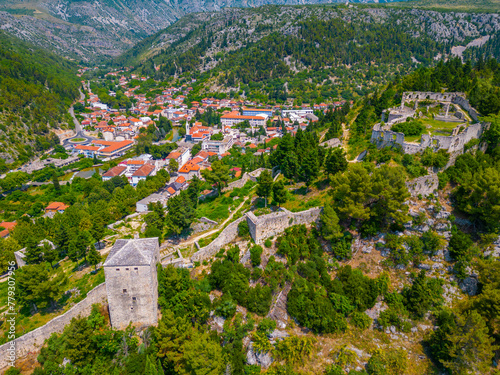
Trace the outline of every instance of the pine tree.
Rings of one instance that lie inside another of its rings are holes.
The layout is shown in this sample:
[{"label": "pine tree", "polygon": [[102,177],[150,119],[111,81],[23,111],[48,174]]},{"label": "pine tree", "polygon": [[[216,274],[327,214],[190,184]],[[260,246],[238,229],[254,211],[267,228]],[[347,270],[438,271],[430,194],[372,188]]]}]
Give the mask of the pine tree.
[{"label": "pine tree", "polygon": [[339,219],[335,211],[330,204],[326,204],[320,217],[321,227],[321,234],[325,239],[330,241],[334,241],[342,237],[342,229],[339,223]]},{"label": "pine tree", "polygon": [[90,265],[94,265],[95,269],[96,269],[97,264],[101,262],[102,258],[100,253],[96,250],[95,246],[92,244],[90,247],[90,249],[88,255],[88,262]]},{"label": "pine tree", "polygon": [[60,186],[57,174],[55,170],[54,170],[52,174],[52,179],[53,185],[55,190],[58,191],[60,190]]},{"label": "pine tree", "polygon": [[271,195],[272,191],[273,183],[273,179],[270,171],[266,170],[262,171],[258,180],[257,193],[258,197],[264,197],[265,199],[265,207],[267,207],[267,198]]},{"label": "pine tree", "polygon": [[156,366],[154,362],[155,361],[152,361],[149,355],[146,358],[146,364],[145,366],[144,375],[156,375],[158,374]]},{"label": "pine tree", "polygon": [[273,201],[277,203],[280,208],[281,204],[286,203],[287,199],[287,191],[285,188],[283,181],[277,181],[277,182],[273,184],[272,193],[273,191]]}]

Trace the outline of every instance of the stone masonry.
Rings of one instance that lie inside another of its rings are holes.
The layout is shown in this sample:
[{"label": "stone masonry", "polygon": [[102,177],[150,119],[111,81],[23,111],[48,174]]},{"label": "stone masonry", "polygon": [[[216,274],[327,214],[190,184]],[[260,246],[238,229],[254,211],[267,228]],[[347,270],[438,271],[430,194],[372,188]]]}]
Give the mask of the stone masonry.
[{"label": "stone masonry", "polygon": [[[489,124],[479,122],[466,127],[466,124],[460,124],[455,128],[450,136],[431,136],[427,134],[422,135],[420,143],[411,143],[405,141],[405,137],[403,133],[395,132],[391,130],[392,126],[400,122],[405,121],[407,117],[413,117],[416,111],[412,111],[406,116],[398,116],[392,119],[386,124],[380,123],[375,125],[372,130],[371,141],[379,148],[390,146],[399,145],[404,153],[409,154],[416,154],[422,152],[427,148],[437,151],[443,149],[450,153],[454,153],[459,154],[463,153],[465,144],[474,139],[478,139],[489,126]],[[401,107],[395,111],[400,111],[407,109],[404,105],[407,101],[416,100],[433,100],[448,104],[452,103],[460,106],[466,111],[473,120],[477,122],[480,115],[475,109],[471,107],[468,101],[463,93],[448,93],[412,92],[404,92]]]},{"label": "stone masonry", "polygon": [[88,292],[86,298],[75,305],[65,313],[53,319],[44,325],[24,335],[19,337],[12,341],[0,346],[0,373],[8,366],[8,353],[7,349],[11,347],[12,342],[15,342],[16,352],[16,358],[21,358],[32,352],[40,350],[46,340],[54,333],[62,333],[64,327],[70,323],[72,319],[81,316],[89,316],[93,304],[106,304],[106,285],[104,282]]},{"label": "stone masonry", "polygon": [[322,211],[322,207],[317,207],[305,211],[294,213],[282,208],[280,211],[257,217],[252,212],[248,212],[246,215],[250,233],[256,244],[260,244],[265,239],[272,236],[275,236],[284,232],[286,228],[295,225],[316,223],[317,222]]},{"label": "stone masonry", "polygon": [[120,239],[116,241],[104,265],[105,278],[111,324],[115,329],[124,329],[131,323],[137,327],[156,325],[158,321],[158,293],[157,266],[159,262],[159,247],[157,238],[130,239]]},{"label": "stone masonry", "polygon": [[241,221],[246,220],[248,224],[251,236],[255,243],[260,244],[266,238],[280,234],[288,227],[295,225],[316,223],[319,219],[320,214],[322,211],[322,207],[317,207],[305,211],[294,213],[282,208],[277,212],[257,217],[252,212],[248,212],[242,217],[236,220],[225,228],[216,239],[206,246],[198,250],[191,258],[193,262],[206,260],[216,254],[220,249],[238,237],[238,226]]}]

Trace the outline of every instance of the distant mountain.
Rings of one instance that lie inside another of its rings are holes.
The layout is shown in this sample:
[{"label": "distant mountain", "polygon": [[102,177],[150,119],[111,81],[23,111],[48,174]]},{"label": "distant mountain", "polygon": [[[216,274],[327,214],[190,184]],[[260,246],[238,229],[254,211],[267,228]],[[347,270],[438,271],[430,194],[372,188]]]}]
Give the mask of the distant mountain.
[{"label": "distant mountain", "polygon": [[135,66],[139,73],[163,80],[182,76],[206,81],[204,85],[206,93],[219,91],[249,96],[258,100],[260,94],[267,98],[298,98],[307,102],[342,96],[347,99],[354,92],[362,96],[398,74],[404,74],[420,65],[432,65],[442,58],[457,56],[475,56],[470,52],[491,40],[498,40],[494,35],[500,31],[500,16],[496,14],[472,14],[371,6],[285,6],[270,5],[251,9],[228,9],[215,13],[200,13],[187,15],[165,30],[145,39],[116,60],[116,66]]},{"label": "distant mountain", "polygon": [[[28,2],[20,0],[0,0],[0,28],[24,40],[49,48],[62,55],[84,61],[96,62],[110,56],[116,56],[128,49],[145,37],[165,28],[188,13],[199,12],[212,12],[231,7],[256,7],[267,4],[308,4],[345,2],[338,0],[210,0],[205,1],[189,0],[176,1],[168,0],[98,0],[94,1],[76,0],[35,0]],[[387,2],[362,0],[353,2]]]},{"label": "distant mountain", "polygon": [[76,75],[76,65],[65,60],[60,57],[38,47],[31,45],[0,31],[0,158],[11,162],[17,159],[25,162],[33,155],[58,143],[58,137],[50,130],[55,130],[63,124],[71,121],[67,111],[71,104],[78,96],[79,79]]}]

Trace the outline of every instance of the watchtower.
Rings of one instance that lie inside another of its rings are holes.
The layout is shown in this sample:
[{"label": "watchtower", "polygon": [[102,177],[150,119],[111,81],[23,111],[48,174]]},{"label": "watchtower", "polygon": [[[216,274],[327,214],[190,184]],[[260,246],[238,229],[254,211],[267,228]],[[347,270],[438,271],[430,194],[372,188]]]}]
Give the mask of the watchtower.
[{"label": "watchtower", "polygon": [[159,251],[158,238],[146,238],[142,239],[120,239],[115,242],[104,265],[105,277],[111,324],[114,328],[121,329],[126,328],[130,322],[135,326],[148,326],[157,324],[158,319],[157,315],[158,293],[157,266],[159,259]]}]

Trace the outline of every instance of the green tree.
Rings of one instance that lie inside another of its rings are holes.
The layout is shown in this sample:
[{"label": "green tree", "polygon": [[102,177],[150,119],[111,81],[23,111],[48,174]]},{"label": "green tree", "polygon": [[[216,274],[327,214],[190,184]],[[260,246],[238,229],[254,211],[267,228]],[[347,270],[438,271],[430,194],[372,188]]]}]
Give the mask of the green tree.
[{"label": "green tree", "polygon": [[370,209],[366,204],[373,188],[372,184],[372,180],[367,170],[360,164],[357,163],[350,166],[348,170],[344,173],[335,175],[331,180],[332,192],[336,209],[339,214],[341,219],[345,219],[352,218],[356,220],[367,220],[370,216]]},{"label": "green tree", "polygon": [[340,146],[331,150],[328,154],[325,161],[325,170],[328,174],[333,175],[347,171],[348,163],[346,159],[344,151]]},{"label": "green tree", "polygon": [[278,181],[273,184],[272,190],[273,200],[273,201],[278,204],[279,207],[287,201],[288,197],[287,191],[283,182],[284,181]]},{"label": "green tree", "polygon": [[97,251],[94,245],[92,244],[90,247],[90,249],[87,257],[89,264],[94,266],[96,270],[96,268],[98,263],[100,263],[102,260],[101,254]]},{"label": "green tree", "polygon": [[324,207],[320,217],[321,229],[321,233],[323,237],[327,240],[331,241],[335,241],[343,236],[342,228],[339,224],[339,219],[331,204],[326,204]]},{"label": "green tree", "polygon": [[20,249],[18,242],[12,237],[9,237],[5,239],[0,239],[0,272],[2,273],[6,272],[8,267],[9,267],[9,263],[15,261],[14,252]]},{"label": "green tree", "polygon": [[442,292],[443,294],[442,283],[439,279],[433,278],[427,278],[423,269],[414,280],[411,287],[404,287],[402,294],[404,298],[404,304],[408,311],[416,318],[422,318],[431,308],[440,306],[443,301]]},{"label": "green tree", "polygon": [[158,373],[156,365],[149,355],[146,358],[146,362],[144,371],[144,375],[158,375]]},{"label": "green tree", "polygon": [[41,264],[37,265],[28,265],[23,267],[17,274],[17,285],[19,292],[19,300],[22,305],[33,307],[36,311],[36,308],[43,308],[47,307],[49,303],[53,304],[61,295],[67,280],[64,272],[60,272],[54,276],[51,276],[46,268]]},{"label": "green tree", "polygon": [[487,373],[490,368],[494,353],[497,347],[493,345],[494,339],[489,336],[488,329],[484,320],[476,311],[471,311],[461,315],[455,315],[455,329],[450,332],[445,336],[449,344],[447,350],[449,359],[441,362],[444,366],[455,374],[470,374]]},{"label": "green tree", "polygon": [[86,318],[73,318],[70,325],[65,328],[65,354],[72,364],[78,367],[84,367],[94,356],[97,350],[93,336],[93,329]]},{"label": "green tree", "polygon": [[263,250],[261,246],[257,245],[256,245],[251,248],[250,249],[250,257],[252,264],[252,266],[259,266],[261,263],[261,257]]},{"label": "green tree", "polygon": [[216,159],[211,165],[211,170],[206,169],[201,172],[203,176],[211,185],[216,184],[219,196],[223,187],[229,179],[229,166],[225,165],[222,161]]},{"label": "green tree", "polygon": [[42,247],[43,259],[50,264],[53,269],[53,263],[57,260],[58,256],[58,252],[56,248],[51,245],[48,241],[44,241]]},{"label": "green tree", "polygon": [[218,342],[213,340],[208,332],[204,333],[196,332],[195,330],[190,340],[186,341],[183,347],[183,355],[182,362],[183,366],[179,369],[179,373],[183,375],[193,374],[196,375],[218,375],[224,372],[225,366],[222,349]]},{"label": "green tree", "polygon": [[169,172],[172,174],[176,173],[179,169],[179,163],[174,159],[170,159],[168,167]]},{"label": "green tree", "polygon": [[263,170],[260,175],[258,179],[257,191],[256,191],[258,196],[260,197],[264,197],[265,201],[265,207],[267,207],[267,198],[271,195],[273,186],[273,180],[271,172],[268,170]]},{"label": "green tree", "polygon": [[53,185],[55,190],[58,191],[60,190],[60,185],[56,171],[54,170],[52,174],[52,179]]}]

